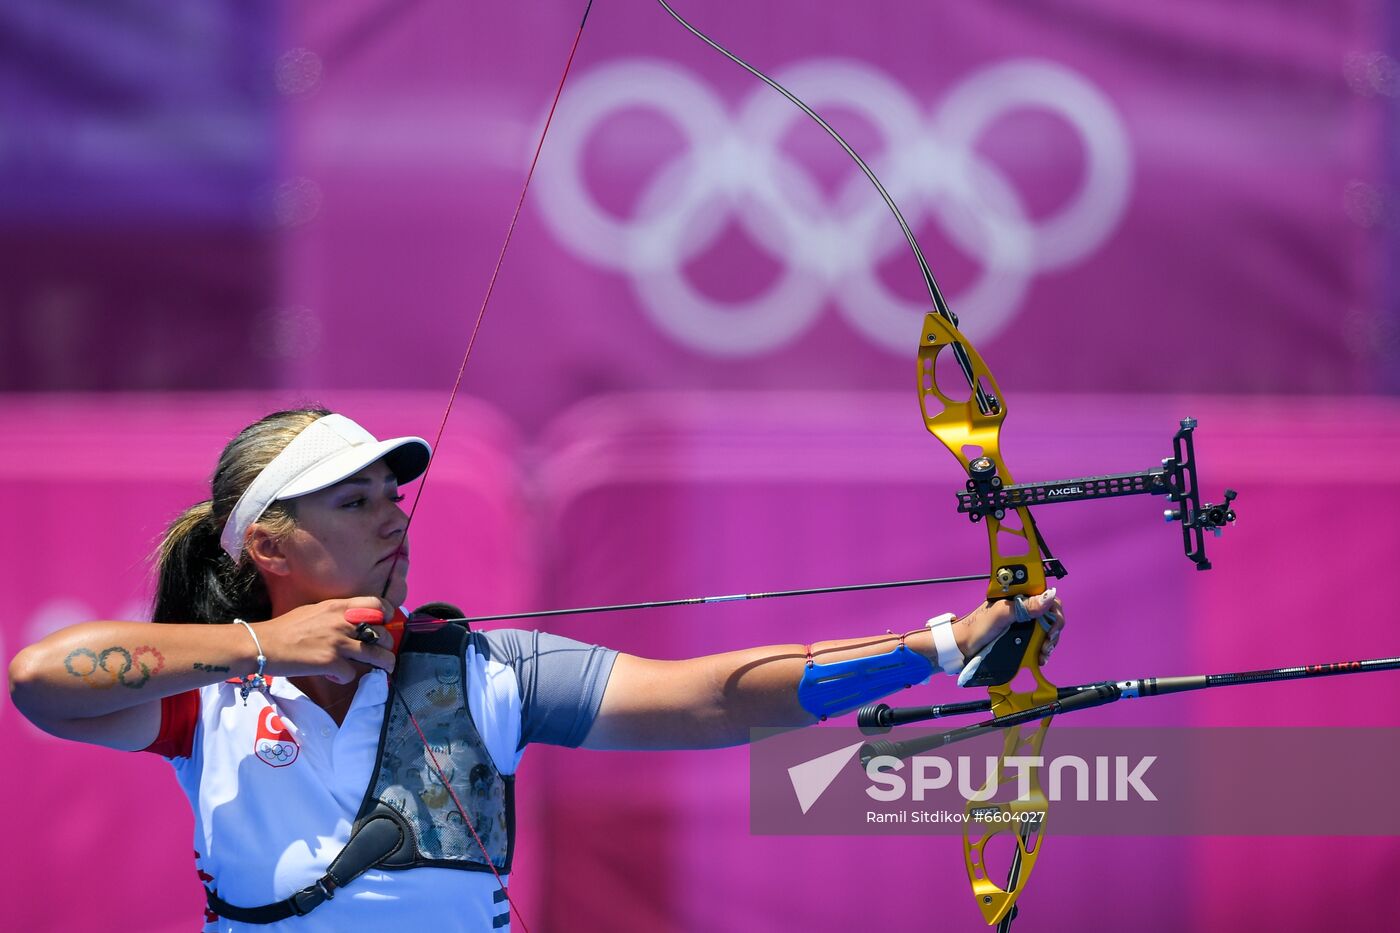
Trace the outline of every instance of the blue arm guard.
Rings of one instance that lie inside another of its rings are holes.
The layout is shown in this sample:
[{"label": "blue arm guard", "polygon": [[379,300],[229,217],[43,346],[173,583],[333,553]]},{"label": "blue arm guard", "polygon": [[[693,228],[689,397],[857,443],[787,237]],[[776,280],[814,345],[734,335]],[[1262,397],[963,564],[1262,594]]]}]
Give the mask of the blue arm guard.
[{"label": "blue arm guard", "polygon": [[851,711],[868,702],[885,696],[899,689],[926,681],[933,672],[933,664],[926,658],[902,644],[887,653],[826,664],[808,663],[798,687],[798,701],[805,710],[821,719]]}]

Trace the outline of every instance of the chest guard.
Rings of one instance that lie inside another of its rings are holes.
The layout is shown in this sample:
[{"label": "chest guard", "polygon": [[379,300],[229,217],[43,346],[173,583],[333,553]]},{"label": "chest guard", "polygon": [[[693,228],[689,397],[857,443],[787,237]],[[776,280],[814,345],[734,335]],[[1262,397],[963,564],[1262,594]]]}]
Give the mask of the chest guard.
[{"label": "chest guard", "polygon": [[[467,703],[465,650],[470,631],[462,625],[446,624],[430,634],[408,632],[396,663],[374,772],[351,835],[365,831],[374,821],[387,820],[397,825],[404,838],[376,866],[385,870],[429,866],[488,872],[487,856],[498,872],[510,871],[514,839],[514,778],[499,773],[472,719]],[[465,824],[457,802],[470,816],[472,830]]]},{"label": "chest guard", "polygon": [[[253,908],[230,905],[209,888],[205,889],[211,911],[237,922],[265,924],[308,913],[368,869],[399,870],[428,866],[474,871],[510,871],[514,845],[514,778],[497,769],[471,717],[467,699],[467,671],[465,655],[469,630],[462,625],[446,624],[426,633],[406,629],[391,681],[375,766],[349,840],[319,881],[278,902]],[[470,817],[471,829],[465,823],[453,795]]]}]

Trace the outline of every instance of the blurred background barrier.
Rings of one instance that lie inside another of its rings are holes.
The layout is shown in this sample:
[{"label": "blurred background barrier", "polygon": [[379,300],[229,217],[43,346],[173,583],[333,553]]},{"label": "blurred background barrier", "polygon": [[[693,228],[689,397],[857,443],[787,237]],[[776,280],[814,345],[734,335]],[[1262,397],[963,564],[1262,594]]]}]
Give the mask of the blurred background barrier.
[{"label": "blurred background barrier", "polygon": [[[1176,4],[1142,9],[1104,0],[999,0],[954,6],[886,0],[844,7],[769,0],[699,4],[680,11],[807,97],[864,153],[910,219],[953,308],[1004,387],[1008,459],[1020,480],[1146,469],[1160,461],[1179,417],[1195,415],[1206,491],[1239,488],[1242,521],[1213,550],[1216,570],[1195,574],[1151,499],[1047,507],[1039,521],[1066,566],[1075,625],[1054,664],[1058,681],[1245,668],[1396,653],[1386,614],[1400,471],[1400,291],[1396,271],[1400,26],[1384,0]],[[119,0],[97,8],[20,0],[0,7],[0,474],[6,515],[2,656],[70,621],[146,613],[149,553],[166,521],[198,497],[227,437],[271,408],[317,399],[384,433],[433,434],[582,7],[559,2],[486,6],[394,0],[303,3]],[[891,220],[845,156],[780,100],[675,27],[650,0],[597,0],[415,528],[412,602],[447,598],[479,613],[981,571],[984,535],[953,511],[957,471],[919,425],[913,380],[922,284]],[[540,748],[525,757],[518,889],[533,929],[904,929],[976,923],[955,843],[946,839],[785,839],[748,836],[744,751],[623,755]],[[190,929],[200,916],[187,813],[160,761],[58,743],[3,706],[0,731],[15,754],[3,773],[19,844],[0,855],[10,923],[19,929]],[[1367,925],[1400,858],[1393,839],[1049,840],[1017,929],[1054,929],[1111,918],[1151,929]],[[894,591],[551,622],[546,629],[664,657],[905,627],[978,600],[976,585],[950,591]],[[1101,711],[1095,724],[1393,725],[1397,684],[1380,677],[1185,697]],[[954,699],[947,683],[918,695]]]},{"label": "blurred background barrier", "polygon": [[[527,448],[492,409],[468,399],[454,416],[428,503],[416,524],[410,603],[450,597],[475,614],[974,572],[985,558],[982,531],[954,513],[955,468],[920,428],[907,395],[775,392],[771,393],[655,393],[595,398],[566,410]],[[1051,674],[1062,683],[1393,654],[1383,609],[1354,611],[1357,580],[1400,559],[1400,547],[1381,517],[1400,510],[1400,403],[1204,397],[1025,396],[1010,403],[1014,455],[1027,479],[1151,467],[1165,451],[1177,414],[1196,415],[1204,483],[1247,489],[1250,516],[1215,545],[1216,569],[1198,575],[1152,497],[1043,508],[1041,529],[1072,572],[1063,584],[1076,622]],[[955,838],[778,838],[749,836],[747,751],[612,753],[534,747],[521,767],[521,865],[514,882],[539,929],[837,929],[864,922],[891,929],[915,929],[931,910],[972,916]],[[194,498],[223,436],[284,398],[226,394],[9,398],[0,408],[0,468],[15,530],[1,564],[13,610],[0,630],[6,653],[57,626],[93,617],[142,617],[146,555],[167,518]],[[38,733],[11,709],[0,715],[0,733],[22,766],[7,769],[15,831],[31,842],[3,856],[21,929],[56,930],[106,925],[114,905],[139,905],[152,930],[186,928],[198,910],[186,808],[160,760],[66,744]],[[1030,929],[1141,915],[1150,929],[1232,925],[1263,916],[1285,929],[1297,917],[1337,916],[1336,887],[1400,862],[1400,841],[1386,839],[1092,839],[1051,837],[1039,882],[1026,896]],[[789,644],[914,626],[938,612],[974,606],[983,587],[951,586],[545,620],[541,628],[651,657],[682,657],[766,643]],[[1393,725],[1400,677],[1276,685],[1120,706],[1090,714],[1094,725]],[[433,396],[328,392],[322,399],[382,433],[410,430],[436,416]],[[1245,861],[1294,880],[1257,902],[1241,901],[1230,867]],[[899,695],[899,704],[959,698],[949,679]],[[1221,781],[1267,790],[1267,775],[1216,775],[1202,763],[1203,792]],[[74,863],[81,864],[90,898],[64,901]],[[872,865],[884,880],[879,899],[867,887]],[[1104,848],[1133,850],[1132,859],[1104,857]]]}]

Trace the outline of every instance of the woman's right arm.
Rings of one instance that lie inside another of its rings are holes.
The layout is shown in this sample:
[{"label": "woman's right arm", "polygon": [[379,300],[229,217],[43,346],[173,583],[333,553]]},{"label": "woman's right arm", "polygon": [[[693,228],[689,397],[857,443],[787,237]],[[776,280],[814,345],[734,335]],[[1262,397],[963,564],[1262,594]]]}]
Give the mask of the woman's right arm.
[{"label": "woman's right arm", "polygon": [[[85,623],[65,628],[22,650],[9,666],[10,693],[15,706],[38,727],[55,736],[126,750],[144,749],[154,741],[161,726],[161,698],[255,672],[257,651],[252,638],[241,624],[162,624],[114,621]],[[267,661],[265,674],[285,676],[324,675],[344,684],[355,677],[355,661],[392,671],[394,656],[388,631],[380,628],[378,645],[355,639],[355,626],[344,618],[350,608],[393,610],[374,597],[356,597],[304,606],[266,622],[253,623]]]}]

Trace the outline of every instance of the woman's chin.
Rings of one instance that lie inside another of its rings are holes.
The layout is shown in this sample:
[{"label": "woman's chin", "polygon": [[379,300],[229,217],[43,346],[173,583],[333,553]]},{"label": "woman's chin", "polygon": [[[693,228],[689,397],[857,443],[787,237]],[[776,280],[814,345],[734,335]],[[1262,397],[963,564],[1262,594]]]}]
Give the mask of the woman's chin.
[{"label": "woman's chin", "polygon": [[403,606],[407,598],[408,588],[405,574],[395,572],[394,577],[383,597],[395,607]]}]

